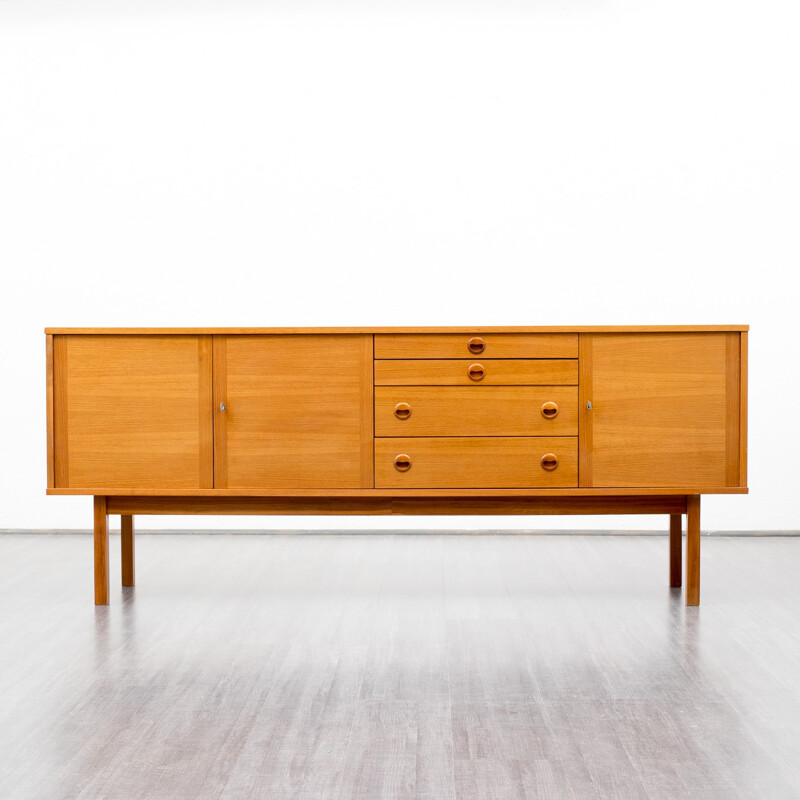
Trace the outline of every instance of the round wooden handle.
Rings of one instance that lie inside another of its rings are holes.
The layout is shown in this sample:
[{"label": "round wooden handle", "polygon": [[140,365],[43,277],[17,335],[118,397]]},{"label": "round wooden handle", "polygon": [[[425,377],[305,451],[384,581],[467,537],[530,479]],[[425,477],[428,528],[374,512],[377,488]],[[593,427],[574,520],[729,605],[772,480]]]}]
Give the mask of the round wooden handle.
[{"label": "round wooden handle", "polygon": [[396,404],[394,411],[395,416],[399,419],[404,420],[409,418],[411,414],[411,408],[409,404],[404,402]]},{"label": "round wooden handle", "polygon": [[468,375],[470,379],[474,381],[478,381],[482,380],[485,374],[485,370],[483,365],[477,363],[469,366],[468,369]]},{"label": "round wooden handle", "polygon": [[541,407],[541,412],[544,417],[550,419],[554,419],[557,415],[559,410],[558,406],[555,402],[549,401],[544,403]]},{"label": "round wooden handle", "polygon": [[400,454],[395,457],[394,461],[394,465],[397,470],[403,472],[409,470],[411,465],[411,461],[410,457],[406,454]]},{"label": "round wooden handle", "polygon": [[552,453],[548,453],[543,455],[541,459],[541,464],[542,468],[548,471],[552,471],[556,469],[558,465],[558,457]]},{"label": "round wooden handle", "polygon": [[483,352],[485,348],[485,340],[480,337],[473,337],[468,340],[467,348],[470,352],[474,354],[479,354]]}]

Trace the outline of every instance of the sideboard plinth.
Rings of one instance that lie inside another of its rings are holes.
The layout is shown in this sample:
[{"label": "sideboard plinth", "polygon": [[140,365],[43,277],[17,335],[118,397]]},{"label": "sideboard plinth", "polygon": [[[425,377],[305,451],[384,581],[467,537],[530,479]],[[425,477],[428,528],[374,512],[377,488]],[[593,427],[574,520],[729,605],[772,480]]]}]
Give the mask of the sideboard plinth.
[{"label": "sideboard plinth", "polygon": [[122,553],[122,586],[134,586],[134,515],[378,515],[570,515],[659,514],[669,516],[669,586],[679,588],[682,582],[681,544],[683,515],[687,514],[686,575],[686,605],[699,605],[700,537],[700,495],[546,496],[455,496],[449,498],[440,494],[436,496],[319,497],[163,496],[94,496],[95,605],[107,605],[109,601],[108,580],[108,515],[121,515]]}]

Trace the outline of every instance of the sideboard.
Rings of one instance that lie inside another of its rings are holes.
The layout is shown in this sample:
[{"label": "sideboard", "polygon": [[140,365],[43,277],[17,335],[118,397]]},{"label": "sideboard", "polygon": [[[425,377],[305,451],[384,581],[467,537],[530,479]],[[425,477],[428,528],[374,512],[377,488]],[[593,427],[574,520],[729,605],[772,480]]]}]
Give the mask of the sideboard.
[{"label": "sideboard", "polygon": [[747,326],[663,326],[313,328],[47,328],[47,493],[94,496],[94,603],[109,603],[109,514],[121,515],[122,585],[134,585],[134,515],[141,514],[523,515],[532,514],[663,514],[669,516],[669,586],[682,586],[682,520],[686,514],[686,605],[700,604],[700,496],[711,493],[747,493]]}]

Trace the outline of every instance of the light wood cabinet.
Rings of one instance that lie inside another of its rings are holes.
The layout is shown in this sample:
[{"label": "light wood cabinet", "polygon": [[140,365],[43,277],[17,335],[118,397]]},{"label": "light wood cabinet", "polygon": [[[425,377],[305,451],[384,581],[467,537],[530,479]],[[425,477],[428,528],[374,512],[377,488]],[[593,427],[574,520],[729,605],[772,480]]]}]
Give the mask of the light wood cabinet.
[{"label": "light wood cabinet", "polygon": [[123,516],[123,584],[133,584],[133,515],[160,513],[349,514],[521,514],[656,513],[670,516],[669,585],[682,585],[681,517],[687,518],[686,604],[699,603],[699,510],[701,493],[746,493],[747,326],[608,327],[565,328],[135,329],[47,329],[48,494],[93,494],[95,506],[95,602],[108,602],[108,514]]}]

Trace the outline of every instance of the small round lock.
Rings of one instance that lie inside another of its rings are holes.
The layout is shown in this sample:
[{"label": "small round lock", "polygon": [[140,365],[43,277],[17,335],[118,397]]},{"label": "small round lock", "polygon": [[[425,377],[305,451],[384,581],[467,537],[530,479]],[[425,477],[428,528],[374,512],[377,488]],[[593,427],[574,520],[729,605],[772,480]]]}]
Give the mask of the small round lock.
[{"label": "small round lock", "polygon": [[403,402],[396,404],[394,411],[395,416],[400,420],[404,420],[409,418],[411,414],[411,409],[410,404]]},{"label": "small round lock", "polygon": [[485,340],[480,337],[473,337],[468,340],[467,346],[469,351],[474,354],[479,354],[483,352],[485,348]]},{"label": "small round lock", "polygon": [[394,465],[397,470],[401,472],[404,472],[410,469],[411,465],[411,461],[410,457],[406,454],[400,454],[395,457],[394,461]]},{"label": "small round lock", "polygon": [[555,454],[551,453],[547,453],[541,457],[541,467],[547,471],[552,471],[556,469],[558,465],[558,458]]},{"label": "small round lock", "polygon": [[483,365],[477,363],[469,366],[467,372],[470,379],[474,381],[479,381],[483,379],[485,375],[485,370]]},{"label": "small round lock", "polygon": [[544,403],[541,407],[541,412],[544,417],[548,419],[552,419],[556,417],[559,410],[558,406],[555,402],[549,401]]}]

